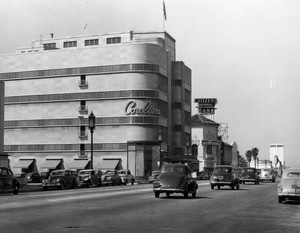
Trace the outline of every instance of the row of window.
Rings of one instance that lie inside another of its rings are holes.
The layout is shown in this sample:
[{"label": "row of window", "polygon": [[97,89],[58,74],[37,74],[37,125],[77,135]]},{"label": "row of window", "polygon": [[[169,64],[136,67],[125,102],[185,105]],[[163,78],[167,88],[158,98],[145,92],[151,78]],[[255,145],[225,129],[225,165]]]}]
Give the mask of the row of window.
[{"label": "row of window", "polygon": [[[90,150],[90,144],[34,144],[32,145],[4,145],[4,151],[8,152],[19,151],[25,152],[28,151],[67,151],[65,152],[74,151],[79,151],[83,149],[86,150]],[[96,151],[127,151],[127,144],[125,143],[94,143],[93,146],[93,150]]]},{"label": "row of window", "polygon": [[[4,128],[11,128],[34,127],[48,127],[67,126],[71,126],[78,127],[79,123],[81,125],[88,125],[88,118],[83,118],[83,122],[80,122],[80,119],[76,118],[72,118],[74,119],[53,119],[31,120],[27,120],[5,121],[4,124]],[[133,124],[153,124],[158,125],[159,123],[159,117],[155,116],[151,117],[136,116],[138,117],[106,117],[96,118],[96,125],[112,125]]]},{"label": "row of window", "polygon": [[[107,38],[106,40],[106,44],[112,44],[121,43],[121,37],[113,37],[111,38]],[[90,46],[99,45],[99,39],[87,39],[89,40],[85,40],[84,44],[86,45],[84,46]],[[77,41],[65,41],[63,44],[63,46],[64,48],[77,47]],[[45,50],[57,49],[56,44],[57,43],[47,43],[43,44]]]},{"label": "row of window", "polygon": [[0,80],[22,79],[31,78],[45,77],[60,76],[78,75],[87,74],[95,74],[108,73],[121,72],[140,71],[153,72],[162,73],[159,66],[154,64],[146,64],[123,64],[117,65],[95,66],[88,67],[68,68],[56,69],[44,70],[40,70],[28,71],[18,72],[0,73]]},{"label": "row of window", "polygon": [[145,97],[150,98],[159,98],[159,92],[150,90],[126,90],[124,91],[116,91],[94,92],[72,93],[55,94],[35,95],[17,96],[13,96],[5,97],[5,104],[25,103],[38,102],[44,102],[65,101],[69,101],[92,100],[104,99],[123,98]]}]

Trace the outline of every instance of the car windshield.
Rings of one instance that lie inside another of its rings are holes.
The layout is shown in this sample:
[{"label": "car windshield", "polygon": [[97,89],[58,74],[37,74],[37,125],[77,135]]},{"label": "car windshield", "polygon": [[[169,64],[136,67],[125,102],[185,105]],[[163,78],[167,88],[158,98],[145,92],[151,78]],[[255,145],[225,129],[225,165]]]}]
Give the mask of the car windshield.
[{"label": "car windshield", "polygon": [[114,175],[114,171],[109,170],[105,172],[105,174],[110,175]]},{"label": "car windshield", "polygon": [[60,176],[64,175],[64,171],[53,171],[51,174],[51,176]]},{"label": "car windshield", "polygon": [[214,170],[214,174],[218,174],[231,173],[232,172],[232,168],[230,167],[216,167]]},{"label": "car windshield", "polygon": [[288,174],[287,172],[287,177],[292,177],[297,178],[295,177],[300,178],[300,172],[289,172]]},{"label": "car windshield", "polygon": [[91,171],[79,171],[79,175],[90,174],[91,174]]},{"label": "car windshield", "polygon": [[166,166],[162,167],[162,168],[161,172],[164,173],[181,173],[186,174],[188,173],[187,168],[188,167],[182,166],[177,166],[170,165]]},{"label": "car windshield", "polygon": [[245,168],[244,167],[243,172],[253,173],[256,172],[256,169],[252,168]]}]

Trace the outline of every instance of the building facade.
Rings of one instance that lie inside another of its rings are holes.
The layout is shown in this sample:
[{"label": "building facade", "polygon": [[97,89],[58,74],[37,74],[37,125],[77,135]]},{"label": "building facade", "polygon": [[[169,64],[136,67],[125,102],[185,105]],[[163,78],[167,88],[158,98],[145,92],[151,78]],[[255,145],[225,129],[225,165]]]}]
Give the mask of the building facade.
[{"label": "building facade", "polygon": [[276,168],[280,166],[285,166],[284,149],[284,144],[283,144],[277,143],[279,144],[270,144],[270,161],[274,162],[273,163],[273,166]]},{"label": "building facade", "polygon": [[0,55],[0,81],[5,82],[4,151],[10,154],[11,167],[21,172],[25,172],[35,167],[40,171],[61,168],[80,169],[91,166],[91,136],[88,124],[88,117],[92,110],[96,118],[96,127],[93,134],[93,168],[99,170],[116,166],[130,169],[135,176],[143,176],[159,167],[158,161],[171,160],[185,151],[185,138],[191,134],[190,120],[191,112],[191,71],[182,61],[176,61],[175,40],[166,32],[135,33],[131,32],[73,37],[41,39],[33,42],[30,47],[17,49],[16,54]]}]

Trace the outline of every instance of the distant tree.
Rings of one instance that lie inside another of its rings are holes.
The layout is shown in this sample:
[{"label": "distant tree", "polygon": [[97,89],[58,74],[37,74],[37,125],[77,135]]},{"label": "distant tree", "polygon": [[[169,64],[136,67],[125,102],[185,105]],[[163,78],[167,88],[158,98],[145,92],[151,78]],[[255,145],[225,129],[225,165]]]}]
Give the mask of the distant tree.
[{"label": "distant tree", "polygon": [[252,155],[255,163],[255,169],[256,167],[256,163],[259,152],[259,149],[255,147],[256,148],[252,148],[251,153],[252,151]]},{"label": "distant tree", "polygon": [[242,167],[248,167],[248,164],[246,160],[242,155],[240,158],[240,162],[239,166]]},{"label": "distant tree", "polygon": [[249,164],[250,167],[250,163],[252,159],[252,151],[251,150],[247,150],[245,154],[245,156]]}]

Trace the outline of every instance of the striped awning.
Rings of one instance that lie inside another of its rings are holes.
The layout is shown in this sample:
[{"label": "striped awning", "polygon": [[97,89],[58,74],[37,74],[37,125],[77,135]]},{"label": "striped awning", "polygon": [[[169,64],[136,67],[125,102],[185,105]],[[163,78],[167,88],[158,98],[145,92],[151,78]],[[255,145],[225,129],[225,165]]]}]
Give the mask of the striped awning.
[{"label": "striped awning", "polygon": [[27,168],[36,160],[34,159],[21,159],[12,167],[17,168]]},{"label": "striped awning", "polygon": [[89,160],[85,159],[76,159],[67,167],[70,169],[86,169],[87,165],[89,164]]},{"label": "striped awning", "polygon": [[57,169],[58,165],[62,162],[62,159],[47,159],[41,166],[40,168],[45,169],[45,168],[50,169]]}]

